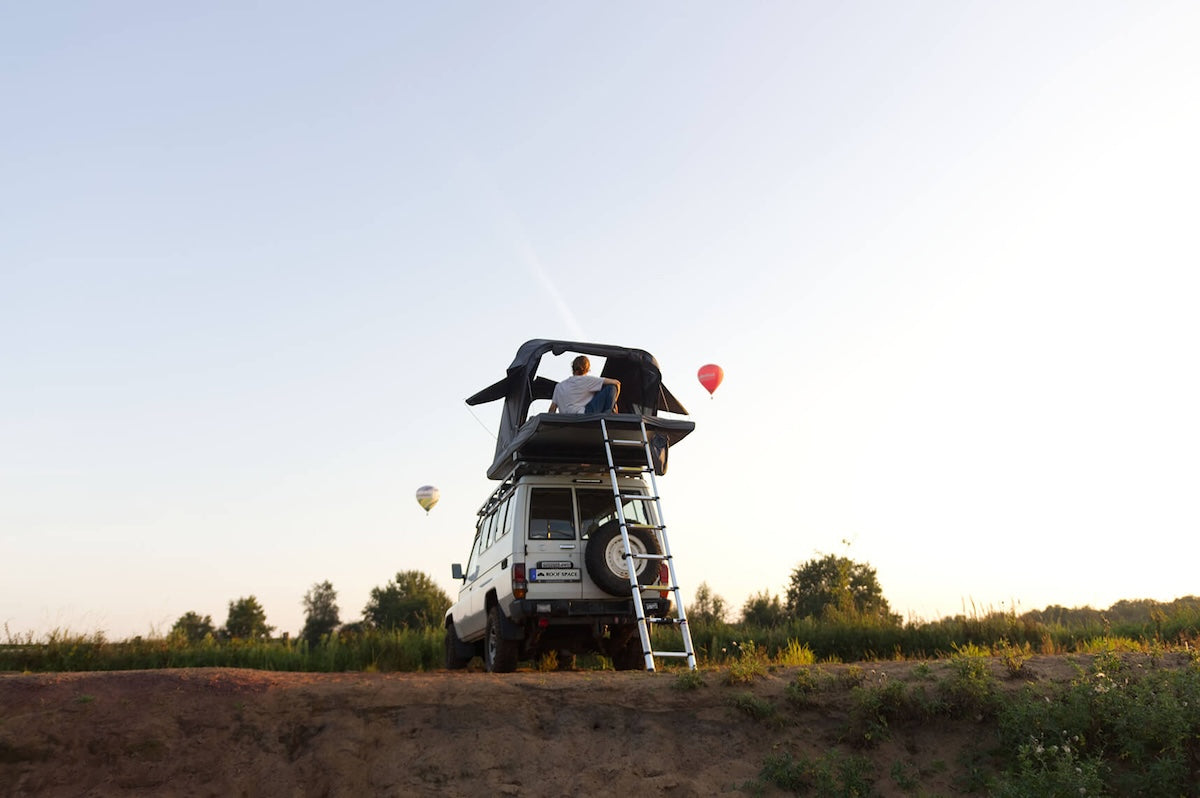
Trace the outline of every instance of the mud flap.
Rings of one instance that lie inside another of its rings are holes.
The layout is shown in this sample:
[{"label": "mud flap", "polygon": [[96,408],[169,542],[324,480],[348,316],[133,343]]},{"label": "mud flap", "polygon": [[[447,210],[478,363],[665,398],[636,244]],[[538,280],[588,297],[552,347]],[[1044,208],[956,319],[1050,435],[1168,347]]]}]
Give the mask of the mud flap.
[{"label": "mud flap", "polygon": [[527,635],[524,626],[516,623],[509,618],[508,614],[502,610],[498,613],[500,620],[500,634],[503,639],[517,641],[523,641]]},{"label": "mud flap", "polygon": [[[453,642],[455,651],[458,657],[463,660],[469,660],[480,653],[473,644],[463,642],[455,635]],[[450,633],[448,628],[447,633]]]}]

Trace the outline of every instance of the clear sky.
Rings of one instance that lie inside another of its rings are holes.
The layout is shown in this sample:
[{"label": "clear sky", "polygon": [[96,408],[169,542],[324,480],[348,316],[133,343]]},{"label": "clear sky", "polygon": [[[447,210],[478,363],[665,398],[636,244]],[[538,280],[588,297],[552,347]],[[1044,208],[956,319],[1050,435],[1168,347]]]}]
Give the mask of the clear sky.
[{"label": "clear sky", "polygon": [[[1200,240],[1200,6],[1192,2],[399,3],[7,3],[0,15],[0,620],[13,633],[163,634],[187,610],[224,622],[230,600],[255,594],[278,630],[299,631],[305,591],[330,579],[346,622],[399,570],[425,570],[454,596],[449,563],[465,560],[493,451],[498,405],[467,409],[463,399],[500,377],[523,340],[545,337],[629,345],[653,352],[698,427],[674,452],[660,491],[685,592],[704,580],[735,609],[759,590],[782,594],[796,565],[827,552],[871,563],[895,611],[929,620],[968,609],[1032,609],[1200,594],[1196,565],[1200,514]],[[710,399],[695,376],[710,361],[725,367],[726,383]],[[441,503],[426,517],[413,496],[427,482],[442,489]],[[567,363],[545,360],[548,376],[566,376]]]}]

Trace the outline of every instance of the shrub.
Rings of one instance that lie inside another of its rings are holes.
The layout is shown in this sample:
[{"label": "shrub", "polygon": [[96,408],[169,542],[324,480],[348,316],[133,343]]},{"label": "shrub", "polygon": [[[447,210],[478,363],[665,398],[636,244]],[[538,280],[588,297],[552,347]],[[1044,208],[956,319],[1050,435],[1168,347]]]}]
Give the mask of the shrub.
[{"label": "shrub", "polygon": [[737,643],[733,644],[739,652],[739,656],[731,662],[725,681],[730,685],[751,682],[755,679],[766,676],[768,659],[763,651],[751,640],[743,645]]},{"label": "shrub", "polygon": [[862,757],[852,756],[848,757],[834,751],[815,760],[794,757],[785,752],[767,757],[760,772],[760,778],[768,783],[795,794],[813,794],[829,798],[841,796],[848,798],[859,798],[873,794],[870,762]]}]

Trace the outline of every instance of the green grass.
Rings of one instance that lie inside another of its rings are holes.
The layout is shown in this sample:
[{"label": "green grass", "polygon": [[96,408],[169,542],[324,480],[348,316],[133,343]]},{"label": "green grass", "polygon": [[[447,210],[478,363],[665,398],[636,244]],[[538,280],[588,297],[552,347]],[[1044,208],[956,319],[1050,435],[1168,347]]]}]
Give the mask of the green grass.
[{"label": "green grass", "polygon": [[[1000,656],[1013,677],[1019,677],[1026,661],[1035,654],[1098,653],[1109,651],[1165,651],[1200,642],[1200,610],[1182,600],[1149,613],[1148,620],[1108,620],[1099,612],[1065,611],[1059,614],[1040,613],[1038,617],[997,612],[900,624],[872,616],[823,621],[806,618],[769,628],[725,623],[695,624],[691,631],[698,661],[703,667],[728,668],[731,683],[747,683],[776,667],[801,667],[818,662],[866,662],[886,659],[959,660],[969,651],[980,657]],[[5,628],[7,642],[0,645],[0,671],[59,671],[220,666],[292,671],[422,671],[442,666],[442,629],[384,631],[370,630],[351,635],[334,636],[311,648],[302,641],[281,639],[259,641],[208,639],[195,642],[157,635],[112,643],[102,633],[78,634],[57,630],[37,640],[32,634],[14,635]],[[678,628],[655,629],[656,649],[683,650]]]},{"label": "green grass", "polygon": [[756,720],[765,721],[773,721],[778,720],[779,716],[777,708],[767,700],[748,692],[739,692],[731,697],[730,702],[732,706]]},{"label": "green grass", "polygon": [[210,636],[202,641],[190,642],[177,638],[140,638],[112,643],[101,634],[79,635],[57,630],[41,640],[23,639],[0,646],[0,670],[38,672],[152,669],[194,667],[233,667],[280,671],[338,672],[343,671],[425,671],[441,667],[443,660],[443,632],[439,629],[370,631],[342,638],[335,636],[312,648],[302,641],[284,640],[219,640]]},{"label": "green grass", "polygon": [[811,795],[829,798],[862,798],[873,795],[873,778],[869,761],[861,757],[844,755],[837,752],[832,752],[815,759],[794,756],[785,752],[767,757],[760,773],[761,781],[797,795]]}]

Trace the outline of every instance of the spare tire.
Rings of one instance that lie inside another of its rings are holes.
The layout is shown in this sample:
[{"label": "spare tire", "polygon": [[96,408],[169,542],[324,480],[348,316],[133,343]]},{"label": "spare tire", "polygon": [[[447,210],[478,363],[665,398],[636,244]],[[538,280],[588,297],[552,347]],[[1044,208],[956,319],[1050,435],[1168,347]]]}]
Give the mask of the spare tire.
[{"label": "spare tire", "polygon": [[[612,520],[600,526],[589,538],[585,556],[587,570],[593,582],[604,591],[613,595],[630,595],[631,589],[619,522]],[[629,533],[630,548],[634,554],[661,554],[662,550],[656,535],[651,530],[640,528],[630,528]],[[640,585],[655,584],[659,570],[657,560],[633,559],[633,567]]]}]

